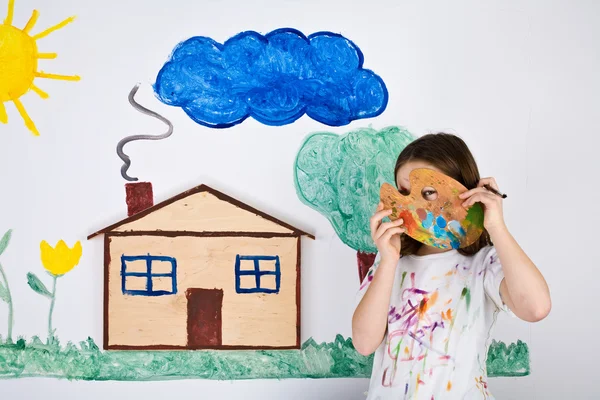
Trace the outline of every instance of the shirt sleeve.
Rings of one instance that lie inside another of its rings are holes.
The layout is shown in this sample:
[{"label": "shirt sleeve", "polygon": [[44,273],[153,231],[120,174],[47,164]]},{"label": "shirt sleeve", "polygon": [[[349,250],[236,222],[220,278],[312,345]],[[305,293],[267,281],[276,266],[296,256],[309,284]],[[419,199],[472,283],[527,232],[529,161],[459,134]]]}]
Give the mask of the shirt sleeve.
[{"label": "shirt sleeve", "polygon": [[355,298],[355,308],[357,307],[364,296],[373,279],[374,274],[380,263],[380,255],[381,254],[377,253],[373,264],[369,270],[368,270],[367,274],[361,283],[358,291]]},{"label": "shirt sleeve", "polygon": [[504,278],[504,272],[495,248],[491,247],[486,253],[484,263],[484,270],[483,272],[484,276],[483,283],[485,292],[488,298],[495,304],[496,308],[502,311],[509,312],[511,311],[502,299],[500,292],[500,286]]}]

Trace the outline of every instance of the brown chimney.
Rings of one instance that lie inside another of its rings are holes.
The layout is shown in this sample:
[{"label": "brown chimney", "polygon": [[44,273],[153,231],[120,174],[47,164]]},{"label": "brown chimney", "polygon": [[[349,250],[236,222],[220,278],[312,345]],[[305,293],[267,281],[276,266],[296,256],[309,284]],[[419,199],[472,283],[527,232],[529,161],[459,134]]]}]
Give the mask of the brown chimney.
[{"label": "brown chimney", "polygon": [[149,182],[137,182],[133,183],[125,183],[126,193],[126,202],[128,210],[128,216],[131,216],[153,206],[153,195],[152,184]]}]

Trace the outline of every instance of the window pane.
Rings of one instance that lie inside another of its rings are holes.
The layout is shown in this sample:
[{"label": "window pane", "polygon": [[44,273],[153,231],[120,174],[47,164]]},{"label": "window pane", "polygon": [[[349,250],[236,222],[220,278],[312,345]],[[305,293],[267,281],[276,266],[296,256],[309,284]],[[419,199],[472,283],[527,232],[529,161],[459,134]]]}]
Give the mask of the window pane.
[{"label": "window pane", "polygon": [[172,262],[170,261],[152,260],[152,264],[151,269],[152,274],[157,274],[172,273],[173,267]]},{"label": "window pane", "polygon": [[140,290],[144,291],[147,290],[147,277],[125,276],[125,289],[130,291],[133,290]]},{"label": "window pane", "polygon": [[145,259],[141,260],[129,260],[125,259],[125,272],[130,272],[147,273],[147,264]]},{"label": "window pane", "polygon": [[163,291],[172,292],[173,290],[173,279],[169,277],[153,277],[152,279],[153,287],[153,291]]},{"label": "window pane", "polygon": [[259,270],[262,271],[276,271],[276,261],[274,260],[260,260],[259,263]]},{"label": "window pane", "polygon": [[257,288],[256,283],[256,279],[254,275],[241,275],[240,278],[240,289],[255,289]]},{"label": "window pane", "polygon": [[260,285],[261,289],[264,289],[277,290],[276,283],[276,276],[274,275],[268,274],[270,275],[263,275],[261,276]]},{"label": "window pane", "polygon": [[240,271],[255,271],[254,260],[244,260],[242,259],[241,258],[239,267]]}]

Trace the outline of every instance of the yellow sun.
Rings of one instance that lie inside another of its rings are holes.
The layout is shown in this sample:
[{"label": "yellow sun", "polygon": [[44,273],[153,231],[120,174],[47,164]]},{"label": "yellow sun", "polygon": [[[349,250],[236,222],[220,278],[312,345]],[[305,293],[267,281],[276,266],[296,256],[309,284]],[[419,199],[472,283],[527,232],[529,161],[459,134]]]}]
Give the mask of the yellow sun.
[{"label": "yellow sun", "polygon": [[0,122],[7,124],[8,118],[4,102],[12,101],[23,119],[27,128],[35,135],[39,135],[37,128],[27,113],[19,98],[31,89],[42,98],[48,98],[48,94],[34,84],[34,78],[44,78],[74,81],[80,80],[80,76],[73,76],[50,74],[38,70],[38,59],[56,59],[57,53],[39,53],[36,41],[65,26],[76,18],[70,17],[59,23],[33,36],[28,35],[30,31],[34,26],[39,16],[39,12],[35,9],[26,25],[22,30],[12,26],[14,7],[14,0],[8,0],[8,13],[3,23],[0,27]]}]

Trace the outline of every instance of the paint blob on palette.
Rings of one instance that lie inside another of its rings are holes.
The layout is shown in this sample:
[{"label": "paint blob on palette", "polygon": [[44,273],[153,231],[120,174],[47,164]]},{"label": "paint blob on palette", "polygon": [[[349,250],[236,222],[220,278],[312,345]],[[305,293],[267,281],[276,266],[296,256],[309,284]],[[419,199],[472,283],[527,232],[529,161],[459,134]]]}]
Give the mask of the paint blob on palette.
[{"label": "paint blob on palette", "polygon": [[467,211],[462,205],[463,201],[458,196],[467,190],[461,183],[439,172],[429,169],[414,169],[410,175],[411,193],[405,196],[399,193],[397,189],[387,183],[383,184],[380,191],[380,196],[385,209],[391,209],[393,213],[389,218],[393,221],[403,217],[406,234],[422,243],[439,248],[450,249],[462,248],[473,244],[481,235],[483,231],[483,209],[478,202]]}]

